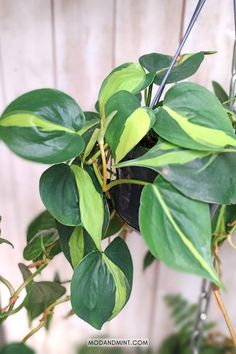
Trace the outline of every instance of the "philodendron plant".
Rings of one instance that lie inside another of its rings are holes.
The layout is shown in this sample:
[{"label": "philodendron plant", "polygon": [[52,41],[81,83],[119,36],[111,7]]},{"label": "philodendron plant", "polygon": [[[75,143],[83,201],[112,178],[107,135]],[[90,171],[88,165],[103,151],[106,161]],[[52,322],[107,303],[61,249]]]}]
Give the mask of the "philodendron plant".
[{"label": "philodendron plant", "polygon": [[[235,228],[236,205],[236,140],[233,114],[230,110],[228,96],[218,84],[214,83],[215,95],[205,88],[192,82],[180,82],[196,72],[208,52],[180,55],[166,82],[171,84],[162,101],[152,102],[153,91],[161,82],[172,60],[171,56],[155,53],[142,56],[137,63],[126,63],[116,68],[105,78],[100,89],[94,112],[83,112],[75,100],[63,92],[53,89],[38,89],[20,96],[7,106],[0,119],[0,137],[14,153],[28,160],[52,165],[42,175],[40,181],[40,194],[46,210],[31,223],[27,233],[27,244],[24,250],[24,259],[31,262],[28,266],[21,264],[20,268],[25,281],[16,291],[5,278],[0,277],[11,293],[10,305],[1,311],[1,320],[5,319],[20,307],[25,306],[31,321],[43,313],[42,327],[57,304],[70,299],[74,313],[97,329],[117,315],[126,304],[131,294],[133,273],[132,259],[124,237],[127,225],[118,213],[116,207],[119,187],[125,185],[135,185],[140,191],[138,228],[153,256],[175,270],[194,274],[210,280],[216,288],[222,286],[218,270],[218,249],[225,239],[229,240]],[[52,282],[34,282],[34,278],[61,250],[73,268],[70,297],[62,298],[65,291],[58,278]],[[132,171],[133,166],[141,172],[148,169],[152,170],[152,179],[131,178],[129,173],[122,179],[125,169]],[[27,294],[22,304],[15,308],[18,295],[26,286]],[[130,158],[139,147],[143,147],[143,154]],[[108,247],[104,247],[104,238],[109,238]],[[29,270],[36,266],[34,274]]]}]

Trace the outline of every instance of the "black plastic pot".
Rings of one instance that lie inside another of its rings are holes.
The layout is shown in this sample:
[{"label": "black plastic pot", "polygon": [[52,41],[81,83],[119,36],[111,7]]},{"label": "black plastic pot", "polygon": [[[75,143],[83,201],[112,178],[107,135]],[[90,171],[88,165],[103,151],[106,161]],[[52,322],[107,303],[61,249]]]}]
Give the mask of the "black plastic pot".
[{"label": "black plastic pot", "polygon": [[[117,212],[124,221],[135,229],[135,230],[139,231],[139,222],[138,218],[140,201],[141,194],[143,187],[138,185],[132,184],[122,184],[113,188],[112,195],[113,203],[115,208]],[[141,167],[125,167],[127,168],[117,169],[118,179],[133,179],[142,180],[148,182],[152,182],[156,178],[157,174],[156,172],[150,169]],[[137,146],[126,156],[125,160],[130,160],[138,157],[146,153],[148,149],[142,146]]]}]

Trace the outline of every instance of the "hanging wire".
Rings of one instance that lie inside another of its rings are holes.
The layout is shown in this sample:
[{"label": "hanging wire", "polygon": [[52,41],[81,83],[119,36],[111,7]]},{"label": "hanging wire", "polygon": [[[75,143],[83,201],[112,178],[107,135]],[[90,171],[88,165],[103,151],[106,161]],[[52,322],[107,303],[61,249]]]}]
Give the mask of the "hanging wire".
[{"label": "hanging wire", "polygon": [[199,347],[200,347],[204,329],[204,324],[207,318],[207,315],[210,303],[211,295],[211,282],[204,279],[202,282],[201,292],[199,298],[198,306],[198,310],[195,323],[194,328],[191,339],[190,346],[191,354],[199,354]]},{"label": "hanging wire", "polygon": [[235,35],[233,51],[232,67],[231,72],[230,92],[229,97],[230,95],[230,107],[233,113],[236,114],[236,105],[235,101],[236,91],[236,0],[233,0],[234,14],[234,23]]},{"label": "hanging wire", "polygon": [[183,37],[179,46],[168,69],[160,85],[158,90],[151,103],[151,108],[153,108],[159,101],[163,91],[165,87],[166,82],[171,71],[175,64],[177,59],[180,54],[183,47],[195,23],[201,11],[204,4],[205,4],[206,0],[199,0],[188,26]]},{"label": "hanging wire", "polygon": [[[204,324],[207,318],[207,315],[210,303],[212,286],[211,282],[203,278],[202,283],[201,290],[199,298],[198,307],[196,318],[193,331],[190,342],[190,353],[193,354],[199,354],[199,349],[201,344],[204,328]],[[214,217],[217,210],[218,206],[217,204],[212,204],[210,207],[211,219],[212,221]]]}]

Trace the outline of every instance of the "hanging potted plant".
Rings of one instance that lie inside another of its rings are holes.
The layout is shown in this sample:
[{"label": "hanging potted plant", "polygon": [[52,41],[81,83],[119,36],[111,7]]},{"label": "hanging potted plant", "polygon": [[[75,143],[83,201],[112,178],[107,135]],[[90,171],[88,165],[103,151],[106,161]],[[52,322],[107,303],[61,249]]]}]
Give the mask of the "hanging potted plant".
[{"label": "hanging potted plant", "polygon": [[[17,98],[3,112],[0,122],[0,136],[10,149],[22,157],[37,162],[52,164],[43,174],[40,180],[40,195],[50,215],[46,212],[38,218],[35,232],[29,232],[28,241],[24,254],[26,260],[38,261],[45,255],[45,263],[60,251],[58,243],[75,270],[71,287],[72,305],[75,313],[98,329],[104,322],[117,314],[129,299],[132,283],[132,262],[127,246],[120,236],[114,239],[104,252],[101,243],[103,238],[118,233],[122,226],[122,221],[117,217],[112,189],[122,185],[137,185],[142,187],[138,226],[152,254],[169,266],[177,270],[193,273],[209,279],[218,286],[222,285],[213,265],[211,247],[212,241],[209,203],[220,205],[214,234],[221,233],[226,213],[235,209],[226,205],[236,202],[234,175],[236,138],[229,113],[215,96],[205,88],[190,82],[177,83],[166,92],[164,100],[152,108],[149,107],[152,88],[162,80],[172,58],[165,55],[153,53],[140,58],[140,63],[130,63],[119,66],[104,80],[99,93],[98,112],[83,112],[77,103],[65,93],[52,89],[41,89],[32,91]],[[202,62],[205,53],[200,53],[181,55],[167,82],[175,83],[193,74]],[[140,171],[135,178],[122,178],[122,168],[137,166]],[[147,152],[131,160],[126,156],[142,148]],[[143,174],[143,168],[152,170],[150,180],[137,178]],[[219,238],[213,237],[215,247]]]},{"label": "hanging potted plant", "polygon": [[[174,58],[164,54],[153,53],[142,56],[137,63],[126,63],[114,69],[103,82],[98,95],[97,112],[84,112],[73,98],[60,91],[52,89],[40,89],[29,92],[15,99],[2,113],[0,121],[0,137],[14,153],[28,160],[52,165],[42,175],[40,181],[40,194],[46,210],[35,219],[28,229],[24,259],[33,262],[29,266],[19,265],[25,282],[16,290],[4,277],[0,279],[9,289],[11,295],[9,303],[0,313],[1,322],[25,305],[31,321],[44,314],[38,329],[47,324],[55,307],[62,302],[70,300],[75,314],[97,329],[117,315],[128,301],[132,287],[133,269],[131,255],[122,236],[126,222],[139,230],[153,256],[175,270],[195,274],[211,281],[218,297],[218,288],[223,286],[218,273],[218,248],[226,240],[230,238],[235,229],[236,203],[236,189],[234,181],[236,166],[236,140],[234,128],[234,117],[219,95],[222,90],[215,84],[215,90],[219,98],[202,86],[191,82],[181,82],[195,73],[209,51],[179,55],[178,50]],[[70,296],[62,297],[66,290],[58,281],[48,282],[38,282],[32,281],[52,260],[61,251],[73,268]],[[21,305],[15,307],[19,295],[25,287],[28,294]],[[103,239],[111,236],[115,236],[104,250]],[[165,84],[171,84],[161,102],[160,97]],[[159,86],[158,95],[152,96],[154,86]],[[35,299],[40,289],[46,296]],[[34,333],[35,329],[25,337],[24,342]],[[212,214],[212,223],[210,209],[212,205],[216,205]],[[32,274],[29,268],[37,268]],[[234,333],[231,327],[231,334],[235,341]]]}]

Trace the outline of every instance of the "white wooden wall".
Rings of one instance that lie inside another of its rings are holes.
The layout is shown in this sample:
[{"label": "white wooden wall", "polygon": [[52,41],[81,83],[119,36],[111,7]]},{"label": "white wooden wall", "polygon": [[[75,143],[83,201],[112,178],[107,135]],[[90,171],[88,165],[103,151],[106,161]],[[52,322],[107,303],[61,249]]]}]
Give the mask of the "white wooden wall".
[{"label": "white wooden wall", "polygon": [[[28,90],[43,87],[55,87],[66,92],[74,97],[84,109],[92,109],[102,80],[114,66],[129,61],[136,61],[140,55],[155,51],[172,55],[178,45],[182,0],[14,0],[0,0],[0,105],[1,109],[18,95]],[[162,265],[154,265],[143,274],[142,263],[146,248],[141,236],[133,233],[127,238],[134,261],[134,285],[131,299],[121,314],[111,322],[105,325],[101,333],[95,330],[75,316],[63,321],[62,317],[66,310],[63,306],[57,309],[51,332],[48,336],[43,330],[28,342],[37,349],[37,354],[74,354],[76,345],[90,336],[99,335],[128,338],[137,337],[148,338],[155,347],[172,328],[163,301],[164,294],[180,292],[193,301],[197,300],[200,283],[199,278],[174,272]],[[16,265],[22,258],[26,227],[30,220],[43,208],[38,191],[38,182],[40,175],[47,166],[27,162],[13,155],[4,145],[0,143],[0,213],[3,217],[2,228],[2,236],[14,242],[15,250],[3,245],[0,251],[0,273],[16,283],[22,282]],[[231,67],[231,59],[234,33],[232,0],[207,0],[203,11],[185,47],[185,52],[203,50],[218,50],[217,54],[206,59],[199,72],[191,79],[210,88],[212,79],[218,80],[228,90]],[[236,264],[236,254],[226,246],[222,253],[225,272],[224,280],[228,291],[224,296],[234,323],[236,326],[235,282],[234,271]],[[9,319],[5,326],[8,341],[19,340],[27,333],[27,321],[24,311],[16,316]],[[50,268],[49,278],[57,268],[61,271],[65,279],[71,275],[71,270],[64,258],[59,256]],[[210,311],[210,318],[219,320],[219,328],[226,332],[225,325],[213,300]],[[184,25],[187,23],[198,0],[187,0]],[[3,303],[7,301],[7,292],[1,287]]]}]

